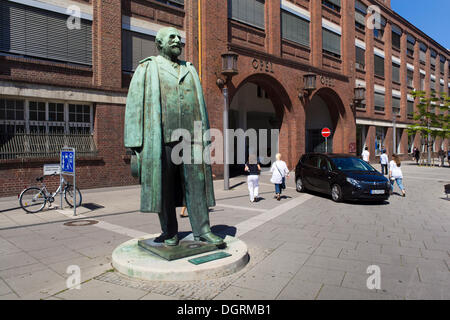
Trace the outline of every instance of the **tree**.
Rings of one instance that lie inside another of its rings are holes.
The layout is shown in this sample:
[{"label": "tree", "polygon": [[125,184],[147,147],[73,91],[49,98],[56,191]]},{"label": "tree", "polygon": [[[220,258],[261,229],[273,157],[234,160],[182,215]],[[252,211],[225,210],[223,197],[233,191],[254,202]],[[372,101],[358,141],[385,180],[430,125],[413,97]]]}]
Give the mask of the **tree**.
[{"label": "tree", "polygon": [[[422,145],[426,146],[428,155],[427,162],[430,166],[431,160],[432,146],[436,140],[436,138],[450,139],[450,97],[444,93],[437,94],[434,90],[428,97],[426,91],[412,91],[412,97],[420,99],[413,117],[415,123],[407,128],[408,134],[411,136],[420,133],[422,139]],[[436,115],[436,108],[440,111]]]}]

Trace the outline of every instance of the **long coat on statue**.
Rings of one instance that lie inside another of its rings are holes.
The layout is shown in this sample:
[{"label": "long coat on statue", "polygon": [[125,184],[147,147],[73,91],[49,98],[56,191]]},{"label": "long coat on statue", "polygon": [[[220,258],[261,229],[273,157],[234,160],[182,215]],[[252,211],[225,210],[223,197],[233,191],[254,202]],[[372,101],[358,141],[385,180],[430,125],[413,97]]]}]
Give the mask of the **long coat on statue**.
[{"label": "long coat on statue", "polygon": [[[161,213],[162,191],[162,121],[161,95],[158,69],[154,57],[150,57],[141,61],[135,72],[130,85],[126,105],[124,139],[125,148],[142,148],[141,152],[132,157],[132,170],[139,179],[141,184],[141,212],[148,212]],[[204,136],[205,131],[209,129],[209,121],[201,85],[197,72],[191,63],[182,61],[179,63],[185,67],[186,72],[190,72],[193,76],[199,109],[202,123],[202,142],[203,150],[209,150],[210,140],[209,135]],[[211,166],[203,161],[202,168],[204,172],[205,182],[205,194],[208,208],[215,206],[215,202]],[[176,206],[183,206],[184,202],[181,182],[178,190],[174,190],[177,201]],[[209,152],[204,153],[209,157]]]}]

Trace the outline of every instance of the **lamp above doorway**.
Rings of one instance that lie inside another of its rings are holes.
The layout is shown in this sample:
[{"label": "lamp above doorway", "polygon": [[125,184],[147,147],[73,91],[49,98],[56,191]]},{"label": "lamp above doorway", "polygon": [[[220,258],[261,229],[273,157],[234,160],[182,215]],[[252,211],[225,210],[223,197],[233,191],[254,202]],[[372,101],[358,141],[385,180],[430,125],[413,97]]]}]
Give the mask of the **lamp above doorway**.
[{"label": "lamp above doorway", "polygon": [[351,105],[352,110],[355,115],[356,112],[356,108],[360,106],[362,102],[363,101],[365,100],[366,88],[359,85],[357,86],[359,87],[354,88],[354,93],[353,102]]},{"label": "lamp above doorway", "polygon": [[301,90],[299,94],[299,98],[302,99],[305,97],[309,97],[314,90],[316,90],[316,78],[317,78],[316,74],[308,73],[310,74],[305,74],[303,77],[303,84],[304,82],[303,90]]},{"label": "lamp above doorway", "polygon": [[225,76],[227,80],[224,80],[218,77],[217,82],[216,80],[218,87],[222,87],[224,86],[226,81],[239,73],[238,70],[237,66],[238,54],[235,53],[231,51],[228,51],[228,52],[221,55],[222,59],[222,67],[221,74]]},{"label": "lamp above doorway", "polygon": [[365,96],[366,88],[364,87],[359,86],[354,89],[354,101],[356,104],[360,104],[364,99],[365,101]]},{"label": "lamp above doorway", "polygon": [[227,77],[232,77],[238,74],[237,59],[238,61],[238,54],[235,53],[231,51],[228,52],[223,54],[222,55],[222,75],[226,76]]}]

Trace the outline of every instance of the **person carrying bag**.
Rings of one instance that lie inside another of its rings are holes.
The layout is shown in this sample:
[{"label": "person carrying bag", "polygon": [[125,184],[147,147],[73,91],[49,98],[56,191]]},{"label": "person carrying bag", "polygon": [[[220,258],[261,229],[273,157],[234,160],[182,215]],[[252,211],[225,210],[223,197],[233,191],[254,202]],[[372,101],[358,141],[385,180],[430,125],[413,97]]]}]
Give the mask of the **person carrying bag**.
[{"label": "person carrying bag", "polygon": [[270,181],[275,185],[276,198],[279,202],[281,199],[281,194],[283,189],[286,189],[285,178],[285,177],[289,175],[289,171],[285,162],[281,160],[281,155],[279,152],[276,156],[276,160],[271,167],[272,177]]}]

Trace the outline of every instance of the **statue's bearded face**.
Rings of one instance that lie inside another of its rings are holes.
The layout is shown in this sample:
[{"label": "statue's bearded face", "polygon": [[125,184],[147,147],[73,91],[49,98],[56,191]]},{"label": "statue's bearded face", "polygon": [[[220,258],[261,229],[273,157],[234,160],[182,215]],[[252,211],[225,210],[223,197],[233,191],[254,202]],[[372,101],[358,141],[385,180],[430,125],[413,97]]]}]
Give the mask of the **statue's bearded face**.
[{"label": "statue's bearded face", "polygon": [[163,54],[172,58],[172,59],[177,58],[181,55],[182,49],[181,36],[177,30],[173,28],[168,28],[167,30],[162,36],[160,40],[160,49]]}]

